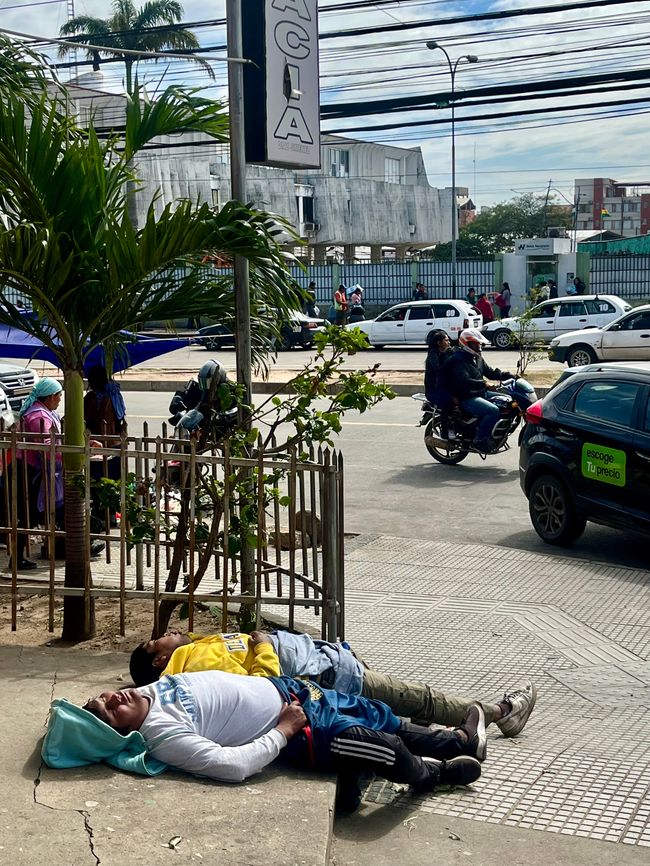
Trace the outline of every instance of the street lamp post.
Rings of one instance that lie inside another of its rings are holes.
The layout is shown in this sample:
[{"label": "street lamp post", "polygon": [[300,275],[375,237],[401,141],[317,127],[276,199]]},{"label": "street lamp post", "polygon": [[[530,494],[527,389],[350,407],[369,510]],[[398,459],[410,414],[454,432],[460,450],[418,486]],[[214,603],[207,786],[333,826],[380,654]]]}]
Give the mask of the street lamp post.
[{"label": "street lamp post", "polygon": [[452,298],[457,298],[457,246],[458,224],[458,213],[456,189],[456,163],[455,140],[455,80],[458,67],[462,60],[472,64],[478,62],[478,57],[474,55],[463,55],[452,62],[447,50],[436,41],[426,41],[426,47],[431,50],[441,50],[445,55],[449,68],[451,79],[451,140],[452,144],[451,159],[452,196]]}]

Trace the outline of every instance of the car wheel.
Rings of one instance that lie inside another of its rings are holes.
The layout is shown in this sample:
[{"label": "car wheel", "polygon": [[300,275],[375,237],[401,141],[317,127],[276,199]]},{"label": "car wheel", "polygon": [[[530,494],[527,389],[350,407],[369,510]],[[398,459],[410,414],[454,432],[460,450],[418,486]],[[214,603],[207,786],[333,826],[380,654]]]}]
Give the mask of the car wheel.
[{"label": "car wheel", "polygon": [[440,414],[436,409],[431,419],[425,428],[425,445],[430,455],[437,461],[445,465],[456,465],[466,458],[469,452],[468,449],[462,447],[457,443],[449,441],[447,448],[436,444],[432,441],[432,437],[435,439],[442,439],[440,420]]},{"label": "car wheel", "polygon": [[573,367],[584,366],[593,363],[597,360],[595,353],[592,348],[586,345],[578,345],[571,349],[567,356],[567,363],[569,367]]},{"label": "car wheel", "polygon": [[499,328],[492,336],[492,342],[495,347],[502,350],[511,349],[513,346],[512,332],[504,328]]},{"label": "car wheel", "polygon": [[207,338],[204,344],[205,348],[210,351],[218,351],[222,348],[222,344],[220,340],[213,338]]},{"label": "car wheel", "polygon": [[371,343],[373,349],[374,348],[376,350],[382,350],[385,348],[384,344]]},{"label": "car wheel", "polygon": [[542,540],[550,544],[561,545],[572,544],[584,531],[587,521],[577,513],[575,506],[565,485],[557,476],[548,474],[539,477],[533,482],[529,494],[529,511],[533,527]]}]

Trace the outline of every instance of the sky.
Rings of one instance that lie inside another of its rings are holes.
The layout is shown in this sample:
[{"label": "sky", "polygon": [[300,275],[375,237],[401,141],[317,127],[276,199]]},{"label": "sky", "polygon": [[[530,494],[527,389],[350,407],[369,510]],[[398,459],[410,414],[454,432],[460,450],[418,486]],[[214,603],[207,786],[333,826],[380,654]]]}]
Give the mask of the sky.
[{"label": "sky", "polygon": [[[497,85],[520,84],[571,76],[645,69],[650,32],[650,2],[638,2],[508,19],[445,24],[449,18],[485,12],[562,5],[561,0],[404,0],[363,2],[363,8],[341,10],[334,8],[350,0],[320,0],[320,34],[360,27],[384,27],[402,23],[418,23],[415,29],[322,39],[320,44],[321,104],[356,102],[369,106],[376,99],[442,93],[449,90],[449,69],[441,51],[429,51],[424,43],[432,38],[444,46],[453,60],[467,54],[477,55],[477,64],[460,63],[456,81],[457,91]],[[631,183],[650,181],[650,153],[647,146],[650,102],[607,108],[589,108],[590,104],[606,100],[644,98],[645,89],[595,95],[533,100],[524,93],[516,101],[465,108],[460,98],[456,110],[457,185],[467,186],[478,208],[530,192],[544,194],[549,186],[559,201],[573,201],[573,178],[603,176]],[[350,132],[351,137],[422,149],[430,183],[440,187],[450,186],[451,144],[449,123],[428,125],[429,120],[449,120],[449,108],[441,107],[408,112],[322,121],[322,131]],[[207,88],[209,94],[225,99],[225,49],[225,0],[185,0],[183,20],[191,25],[203,47],[217,47],[203,55],[211,61],[217,79],[211,83],[202,68],[179,62],[146,63],[139,68],[150,89],[161,81]],[[42,0],[36,5],[18,0],[0,0],[0,27],[48,39],[57,36],[72,4],[75,15],[110,16],[110,0]],[[469,122],[471,115],[568,105],[570,112]],[[102,71],[105,89],[119,90],[123,87],[120,64],[105,64]],[[386,123],[399,124],[395,130],[371,131],[364,127]],[[413,121],[427,121],[426,125],[409,127]],[[65,81],[70,72],[64,68],[60,74]]]}]

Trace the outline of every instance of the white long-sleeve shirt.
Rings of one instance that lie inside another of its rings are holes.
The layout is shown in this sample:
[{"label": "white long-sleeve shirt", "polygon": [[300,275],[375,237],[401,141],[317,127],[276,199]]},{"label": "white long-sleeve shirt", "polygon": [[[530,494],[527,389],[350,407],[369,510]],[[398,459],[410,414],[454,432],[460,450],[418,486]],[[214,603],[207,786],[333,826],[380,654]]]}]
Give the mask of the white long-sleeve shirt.
[{"label": "white long-sleeve shirt", "polygon": [[173,767],[197,775],[225,781],[241,781],[260,770],[274,760],[287,742],[285,736],[275,728],[282,706],[282,698],[272,682],[262,677],[251,677],[217,671],[205,671],[164,677],[152,684],[137,690],[150,700],[150,709],[139,730],[151,748],[149,754]]}]

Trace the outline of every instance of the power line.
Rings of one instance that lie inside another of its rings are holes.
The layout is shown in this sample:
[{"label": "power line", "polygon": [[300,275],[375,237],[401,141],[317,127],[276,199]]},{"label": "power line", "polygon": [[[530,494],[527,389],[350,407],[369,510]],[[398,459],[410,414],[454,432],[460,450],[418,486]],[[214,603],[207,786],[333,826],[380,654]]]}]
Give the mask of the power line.
[{"label": "power line", "polygon": [[320,34],[320,39],[326,39],[364,35],[380,32],[392,32],[413,29],[419,29],[430,26],[441,27],[484,20],[499,20],[516,17],[551,14],[575,9],[590,10],[595,8],[616,5],[624,5],[638,2],[638,0],[593,0],[587,3],[581,2],[565,3],[560,5],[531,7],[520,9],[482,13],[443,19],[435,19],[374,27],[357,28],[340,31],[332,31]]}]

